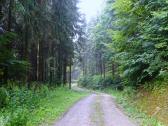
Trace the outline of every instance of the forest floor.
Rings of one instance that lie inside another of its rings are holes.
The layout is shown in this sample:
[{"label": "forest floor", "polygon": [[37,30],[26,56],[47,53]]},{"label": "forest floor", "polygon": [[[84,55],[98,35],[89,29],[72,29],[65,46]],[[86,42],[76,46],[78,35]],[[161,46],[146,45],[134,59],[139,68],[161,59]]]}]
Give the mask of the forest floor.
[{"label": "forest floor", "polygon": [[[114,98],[109,95],[101,93],[97,93],[93,92],[92,94],[76,103],[72,108],[70,108],[68,112],[58,121],[53,125],[55,126],[136,126],[122,111],[115,102]],[[83,91],[85,89],[76,88],[78,87],[74,86],[77,90]]]}]

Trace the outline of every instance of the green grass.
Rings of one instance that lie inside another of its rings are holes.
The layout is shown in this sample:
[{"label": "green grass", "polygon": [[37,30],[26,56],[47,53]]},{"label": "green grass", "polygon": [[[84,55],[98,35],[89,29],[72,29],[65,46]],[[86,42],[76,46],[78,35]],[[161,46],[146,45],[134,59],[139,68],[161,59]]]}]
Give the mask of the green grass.
[{"label": "green grass", "polygon": [[132,97],[136,95],[136,91],[135,93],[134,90],[130,89],[126,89],[125,91],[117,91],[110,89],[106,89],[103,91],[109,94],[110,94],[115,97],[118,104],[123,108],[127,115],[131,118],[137,123],[141,126],[165,126],[162,124],[153,117],[149,116],[143,111],[142,111],[137,107],[135,102],[137,101]]},{"label": "green grass", "polygon": [[28,126],[36,126],[42,122],[45,123],[45,126],[48,124],[46,123],[51,123],[55,120],[57,119],[66,111],[77,101],[87,95],[84,93],[82,93],[74,91],[64,88],[57,88],[57,89],[50,93],[50,95],[46,98],[42,99],[40,103],[40,107],[34,112],[33,116],[29,122]]},{"label": "green grass", "polygon": [[[42,125],[46,126],[51,124],[53,123],[76,102],[80,99],[86,96],[87,96],[87,94],[83,92],[83,93],[71,90],[67,88],[54,88],[50,89],[46,86],[42,86],[42,87],[38,89],[35,92],[33,89],[29,90],[23,87],[23,88],[14,87],[12,90],[6,89],[5,94],[4,91],[5,87],[4,89],[0,91],[1,98],[4,97],[4,99],[8,99],[0,110],[0,126],[38,126]],[[1,104],[1,100],[0,98],[0,102]]]}]

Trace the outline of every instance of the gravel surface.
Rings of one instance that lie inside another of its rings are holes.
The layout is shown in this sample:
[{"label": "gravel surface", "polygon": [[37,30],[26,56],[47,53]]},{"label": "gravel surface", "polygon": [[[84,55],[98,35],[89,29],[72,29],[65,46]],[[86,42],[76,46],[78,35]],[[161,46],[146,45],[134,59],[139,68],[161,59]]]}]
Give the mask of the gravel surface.
[{"label": "gravel surface", "polygon": [[110,95],[102,94],[93,94],[81,100],[74,105],[60,120],[53,125],[54,126],[136,126],[120,109],[116,106],[115,102],[111,96]]}]

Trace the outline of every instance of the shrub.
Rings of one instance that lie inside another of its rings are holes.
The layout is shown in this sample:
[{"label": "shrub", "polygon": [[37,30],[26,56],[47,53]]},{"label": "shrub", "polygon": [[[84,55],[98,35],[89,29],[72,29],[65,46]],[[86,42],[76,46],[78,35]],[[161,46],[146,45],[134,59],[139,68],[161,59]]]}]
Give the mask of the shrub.
[{"label": "shrub", "polygon": [[88,87],[88,84],[89,86],[92,80],[92,77],[88,76],[83,76],[85,77],[80,78],[78,82],[78,84],[84,87]]},{"label": "shrub", "polygon": [[20,108],[20,106],[24,106],[25,108],[32,109],[38,106],[38,102],[40,98],[41,97],[42,97],[41,95],[36,92],[35,92],[31,90],[29,90],[25,88],[24,87],[20,88],[16,86],[17,87],[13,87],[13,88],[10,92],[10,101],[8,105],[8,106],[10,109],[14,109],[19,106]]},{"label": "shrub", "polygon": [[5,107],[8,103],[9,99],[9,95],[7,90],[5,88],[1,87],[0,90],[0,108],[1,108]]},{"label": "shrub", "polygon": [[79,85],[87,88],[96,89],[100,89],[104,88],[109,87],[116,89],[121,89],[121,90],[123,89],[123,85],[121,79],[122,78],[117,78],[113,80],[111,76],[107,75],[105,79],[99,75],[95,75],[93,76],[85,76],[79,79],[78,83]]},{"label": "shrub", "polygon": [[92,77],[92,80],[90,86],[91,87],[94,89],[99,89],[103,88],[103,81],[104,81],[102,77],[100,75],[96,75]]},{"label": "shrub", "polygon": [[40,106],[40,99],[46,98],[50,92],[49,93],[49,88],[46,86],[39,86],[38,90],[30,89],[26,88],[23,83],[19,86],[18,82],[15,82],[9,81],[7,85],[7,87],[1,87],[0,90],[0,107],[1,111],[0,112],[0,126],[26,126],[29,119],[31,117],[31,113]]},{"label": "shrub", "polygon": [[[69,88],[50,88],[45,85],[45,86],[42,84],[34,83],[33,84],[37,85],[30,88],[29,89],[21,85],[26,85],[22,83],[20,83],[20,86],[16,86],[18,82],[11,82],[13,81],[9,82],[7,87],[0,88],[0,100],[3,104],[3,109],[0,109],[0,126],[34,126],[39,125],[44,122],[47,121],[47,122],[57,118],[66,110],[76,101],[80,98],[86,95],[84,94],[86,93],[81,93],[70,90],[67,89]],[[7,101],[5,100],[8,99]]]},{"label": "shrub", "polygon": [[103,85],[104,87],[108,87],[112,85],[113,83],[114,85],[114,82],[111,76],[107,76],[103,81]]},{"label": "shrub", "polygon": [[10,118],[9,119],[9,123],[8,121],[7,126],[27,126],[27,125],[29,114],[28,110],[24,108],[20,108],[20,109],[15,110],[15,112],[11,114]]}]

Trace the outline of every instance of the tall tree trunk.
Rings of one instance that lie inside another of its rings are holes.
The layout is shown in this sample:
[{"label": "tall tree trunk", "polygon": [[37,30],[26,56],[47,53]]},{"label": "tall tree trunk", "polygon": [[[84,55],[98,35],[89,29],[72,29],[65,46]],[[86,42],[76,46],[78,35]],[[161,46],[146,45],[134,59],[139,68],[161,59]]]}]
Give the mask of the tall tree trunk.
[{"label": "tall tree trunk", "polygon": [[105,76],[103,76],[105,80],[106,76],[106,65],[104,61],[103,62],[103,74]]},{"label": "tall tree trunk", "polygon": [[8,29],[6,30],[11,31],[12,23],[12,16],[13,2],[15,1],[11,0],[9,1],[9,5],[8,18]]},{"label": "tall tree trunk", "polygon": [[[11,31],[12,23],[12,14],[13,4],[13,0],[10,0],[9,3],[8,17],[8,25],[7,30],[10,31]],[[8,77],[8,66],[5,66],[4,69],[4,78],[3,76],[4,80],[4,83],[7,83]]]},{"label": "tall tree trunk", "polygon": [[57,69],[58,67],[57,72],[57,85],[60,86],[62,82],[61,80],[63,79],[61,79],[62,75],[62,61],[61,54],[62,56],[61,52],[62,53],[61,49],[61,45],[59,45],[58,48],[58,64]]},{"label": "tall tree trunk", "polygon": [[0,21],[3,17],[3,13],[2,10],[3,6],[3,2],[0,2]]},{"label": "tall tree trunk", "polygon": [[31,71],[29,73],[29,81],[36,81],[37,79],[37,48],[35,44],[33,43],[31,46],[31,50],[29,56],[30,54],[29,58],[31,65]]},{"label": "tall tree trunk", "polygon": [[113,79],[115,76],[115,65],[113,61],[112,63],[112,73]]},{"label": "tall tree trunk", "polygon": [[67,79],[67,73],[66,75],[67,71],[67,61],[65,56],[64,58],[63,71],[63,85],[65,86],[67,82],[66,77]]},{"label": "tall tree trunk", "polygon": [[42,81],[40,82],[44,81],[43,74],[44,76],[44,54],[43,50],[44,52],[43,48],[44,50],[43,45],[44,45],[43,41],[44,40],[40,41],[39,46],[39,70],[38,75],[39,73],[39,79],[38,77],[39,80],[37,81]]},{"label": "tall tree trunk", "polygon": [[40,57],[40,41],[38,39],[37,46],[37,70],[36,75],[37,77],[37,81],[39,81],[39,73],[40,65],[39,67]]},{"label": "tall tree trunk", "polygon": [[69,89],[71,89],[71,78],[72,80],[71,75],[72,69],[71,71],[72,67],[71,69],[72,61],[72,59],[70,57],[70,61],[69,72]]},{"label": "tall tree trunk", "polygon": [[103,66],[102,55],[100,53],[99,61],[100,59],[99,63],[100,61],[100,72],[102,78],[103,75]]},{"label": "tall tree trunk", "polygon": [[83,75],[84,77],[85,75],[85,65],[84,60],[82,63]]},{"label": "tall tree trunk", "polygon": [[8,80],[8,67],[6,65],[4,68],[4,74],[3,76],[4,80],[5,85],[6,84]]}]

